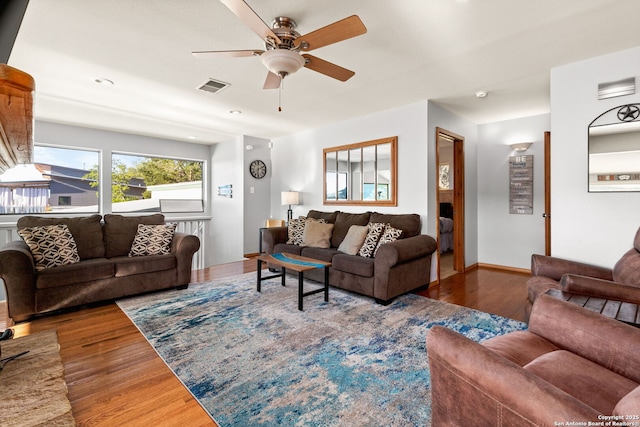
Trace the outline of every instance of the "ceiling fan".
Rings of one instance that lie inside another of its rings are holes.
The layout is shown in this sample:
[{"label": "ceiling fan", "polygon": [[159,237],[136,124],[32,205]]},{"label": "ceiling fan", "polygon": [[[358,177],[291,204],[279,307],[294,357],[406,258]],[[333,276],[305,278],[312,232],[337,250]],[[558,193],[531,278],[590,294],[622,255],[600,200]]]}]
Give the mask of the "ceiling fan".
[{"label": "ceiling fan", "polygon": [[292,18],[282,16],[274,18],[271,29],[244,0],[219,0],[226,6],[246,25],[264,40],[266,50],[195,51],[191,53],[197,57],[239,57],[258,56],[269,71],[263,89],[276,89],[281,87],[282,80],[289,75],[304,67],[344,82],[353,76],[354,72],[332,63],[302,52],[306,52],[364,34],[367,30],[358,16],[354,15],[321,28],[303,36],[295,31],[296,23]]}]

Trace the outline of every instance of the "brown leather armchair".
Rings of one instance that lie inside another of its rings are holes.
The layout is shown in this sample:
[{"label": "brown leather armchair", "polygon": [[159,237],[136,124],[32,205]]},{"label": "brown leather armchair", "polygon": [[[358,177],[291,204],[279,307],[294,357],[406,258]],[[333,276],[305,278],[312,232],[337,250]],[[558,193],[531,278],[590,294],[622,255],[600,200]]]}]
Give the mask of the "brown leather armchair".
[{"label": "brown leather armchair", "polygon": [[[579,425],[629,425],[640,422],[640,379],[640,329],[589,311],[573,304],[542,294],[533,306],[528,330],[514,332],[490,339],[480,344],[444,327],[436,326],[427,333],[427,350],[431,376],[432,426],[556,426],[571,422]],[[621,424],[605,424],[613,419]]]},{"label": "brown leather armchair", "polygon": [[558,289],[568,292],[640,304],[640,229],[636,232],[633,248],[626,252],[617,262],[612,269],[564,259],[533,254],[531,261],[531,271],[532,277],[528,280],[527,285],[529,304],[526,311],[530,311],[531,306],[538,297],[550,289]]}]

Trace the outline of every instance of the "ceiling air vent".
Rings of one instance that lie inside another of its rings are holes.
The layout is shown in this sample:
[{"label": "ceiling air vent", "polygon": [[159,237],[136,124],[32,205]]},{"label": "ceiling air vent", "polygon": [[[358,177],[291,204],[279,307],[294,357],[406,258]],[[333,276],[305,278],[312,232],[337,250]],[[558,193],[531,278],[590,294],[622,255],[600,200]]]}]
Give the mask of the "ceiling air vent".
[{"label": "ceiling air vent", "polygon": [[227,87],[231,85],[230,84],[220,81],[212,79],[210,79],[204,83],[200,86],[197,89],[213,93],[217,93],[221,91]]}]

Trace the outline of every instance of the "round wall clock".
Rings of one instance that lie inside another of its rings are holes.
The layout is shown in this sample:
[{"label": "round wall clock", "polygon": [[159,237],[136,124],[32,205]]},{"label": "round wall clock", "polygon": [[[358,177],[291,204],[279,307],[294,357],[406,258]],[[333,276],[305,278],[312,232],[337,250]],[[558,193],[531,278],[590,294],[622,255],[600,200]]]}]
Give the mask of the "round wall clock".
[{"label": "round wall clock", "polygon": [[266,164],[261,160],[255,160],[250,163],[249,169],[252,176],[253,177],[257,179],[260,179],[266,176],[267,170]]}]

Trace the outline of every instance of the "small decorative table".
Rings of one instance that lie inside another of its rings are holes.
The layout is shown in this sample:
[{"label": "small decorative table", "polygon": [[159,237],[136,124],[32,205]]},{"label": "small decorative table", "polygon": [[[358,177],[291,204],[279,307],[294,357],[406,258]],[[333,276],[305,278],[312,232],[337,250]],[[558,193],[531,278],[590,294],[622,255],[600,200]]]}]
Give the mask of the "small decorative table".
[{"label": "small decorative table", "polygon": [[[290,254],[277,253],[272,255],[262,254],[257,257],[257,291],[261,293],[261,282],[268,279],[282,277],[281,284],[285,287],[285,278],[287,269],[298,272],[298,310],[303,311],[303,298],[317,293],[324,292],[324,301],[328,303],[329,281],[329,268],[332,263],[306,257]],[[304,292],[303,285],[303,275],[305,271],[311,270],[324,267],[324,287],[306,292]],[[281,273],[267,276],[262,276],[262,264],[263,262],[280,267]]]}]

